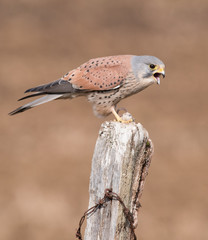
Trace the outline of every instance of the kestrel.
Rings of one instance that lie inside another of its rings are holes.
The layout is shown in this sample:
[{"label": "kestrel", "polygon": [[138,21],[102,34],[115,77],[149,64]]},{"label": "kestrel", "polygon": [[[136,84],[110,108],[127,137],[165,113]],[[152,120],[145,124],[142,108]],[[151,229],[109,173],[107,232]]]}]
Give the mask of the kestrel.
[{"label": "kestrel", "polygon": [[56,99],[71,99],[80,96],[87,96],[88,101],[92,103],[94,114],[98,117],[108,116],[112,112],[118,122],[125,122],[118,114],[115,108],[118,102],[124,98],[125,98],[139,92],[154,83],[160,84],[160,76],[165,77],[165,66],[163,62],[157,58],[153,56],[151,56],[117,55],[119,56],[111,56],[92,59],[73,70],[67,73],[61,78],[53,82],[26,90],[25,93],[34,93],[18,100],[21,100],[32,97],[43,96],[35,100],[24,105],[9,113],[11,115],[12,115],[22,112],[39,105]]}]

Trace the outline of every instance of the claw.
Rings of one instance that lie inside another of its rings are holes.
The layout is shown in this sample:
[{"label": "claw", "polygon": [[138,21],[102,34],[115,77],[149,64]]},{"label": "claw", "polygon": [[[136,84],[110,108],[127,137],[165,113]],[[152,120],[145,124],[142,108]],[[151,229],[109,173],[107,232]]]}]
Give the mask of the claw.
[{"label": "claw", "polygon": [[122,119],[117,122],[119,122],[128,124],[129,123],[133,122],[133,119],[132,118],[128,120],[124,120],[121,118]]},{"label": "claw", "polygon": [[[121,123],[129,123],[133,122],[133,119],[132,118],[128,120],[125,120],[120,117],[116,111],[114,107],[113,108],[112,106],[111,111],[115,117],[117,119],[113,120]],[[119,110],[121,110],[120,108]]]}]

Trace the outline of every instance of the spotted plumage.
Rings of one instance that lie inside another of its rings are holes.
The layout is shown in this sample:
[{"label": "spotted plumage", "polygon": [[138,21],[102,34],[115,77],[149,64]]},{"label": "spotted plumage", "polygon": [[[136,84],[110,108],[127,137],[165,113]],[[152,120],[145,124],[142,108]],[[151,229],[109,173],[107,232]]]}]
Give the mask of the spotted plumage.
[{"label": "spotted plumage", "polygon": [[92,59],[67,73],[63,77],[56,81],[50,83],[26,90],[25,93],[34,93],[21,98],[20,100],[32,97],[40,96],[44,95],[44,96],[22,106],[11,112],[10,115],[14,115],[46,102],[57,99],[64,99],[68,98],[71,99],[80,96],[86,96],[93,106],[93,109],[96,116],[100,117],[108,115],[112,112],[118,121],[122,121],[122,120],[115,111],[115,105],[122,99],[138,92],[142,90],[155,82],[159,84],[160,82],[160,76],[165,74],[164,69],[165,67],[163,62],[157,58],[152,56],[118,55],[120,56],[111,56]]},{"label": "spotted plumage", "polygon": [[110,57],[98,58],[90,60],[82,65],[76,69],[64,75],[63,79],[69,81],[75,89],[98,90],[108,90],[114,88],[119,87],[122,81],[127,75],[129,71],[130,65],[130,60],[132,56],[125,55],[127,56],[114,56]]}]

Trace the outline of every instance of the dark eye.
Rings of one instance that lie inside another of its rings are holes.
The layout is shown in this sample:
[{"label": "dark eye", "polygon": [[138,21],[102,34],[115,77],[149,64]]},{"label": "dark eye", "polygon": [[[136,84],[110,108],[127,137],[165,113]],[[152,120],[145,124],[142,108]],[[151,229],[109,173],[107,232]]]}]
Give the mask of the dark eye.
[{"label": "dark eye", "polygon": [[152,64],[151,64],[148,66],[152,69],[155,69],[156,65]]}]

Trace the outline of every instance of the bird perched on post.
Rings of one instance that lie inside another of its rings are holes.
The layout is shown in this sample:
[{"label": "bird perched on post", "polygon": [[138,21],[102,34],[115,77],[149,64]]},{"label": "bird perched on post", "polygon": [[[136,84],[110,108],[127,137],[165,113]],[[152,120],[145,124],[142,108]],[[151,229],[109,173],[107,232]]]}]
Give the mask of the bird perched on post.
[{"label": "bird perched on post", "polygon": [[119,56],[111,56],[92,59],[77,68],[70,71],[61,78],[53,82],[26,90],[25,93],[33,93],[18,100],[21,100],[38,96],[43,96],[35,100],[24,105],[9,113],[11,115],[23,112],[36,106],[57,99],[71,99],[80,96],[86,96],[93,106],[94,114],[98,117],[108,116],[112,112],[118,122],[126,122],[118,114],[115,108],[116,104],[122,99],[139,92],[154,83],[160,84],[160,76],[165,77],[165,66],[163,62],[157,58],[152,56],[117,55]]}]

